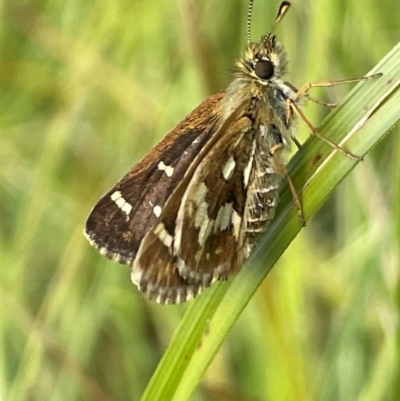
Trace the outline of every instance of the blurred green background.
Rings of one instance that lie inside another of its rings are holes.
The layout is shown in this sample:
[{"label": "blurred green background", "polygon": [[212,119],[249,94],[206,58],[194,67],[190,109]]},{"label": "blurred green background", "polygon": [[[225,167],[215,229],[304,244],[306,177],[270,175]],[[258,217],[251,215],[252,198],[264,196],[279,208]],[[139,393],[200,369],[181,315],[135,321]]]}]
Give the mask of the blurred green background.
[{"label": "blurred green background", "polygon": [[[165,307],[144,300],[130,282],[130,269],[107,260],[90,247],[82,234],[86,218],[96,200],[199,102],[228,83],[234,60],[245,47],[247,0],[160,0],[14,1],[1,2],[0,49],[0,253],[0,400],[139,400],[187,305]],[[193,400],[294,400],[367,401],[400,399],[399,283],[400,251],[400,159],[399,130],[397,126],[352,172],[284,254],[244,312],[195,393]],[[399,0],[330,0],[320,1],[292,0],[292,9],[275,31],[289,53],[290,67],[288,80],[296,86],[323,79],[340,79],[364,75],[396,44],[400,35]],[[255,0],[252,33],[254,41],[269,29],[280,1]],[[326,101],[340,102],[351,86],[340,86],[325,90],[315,90],[314,95]],[[311,104],[306,107],[306,115],[317,124],[329,110]],[[300,123],[300,141],[306,140],[309,134]]]}]

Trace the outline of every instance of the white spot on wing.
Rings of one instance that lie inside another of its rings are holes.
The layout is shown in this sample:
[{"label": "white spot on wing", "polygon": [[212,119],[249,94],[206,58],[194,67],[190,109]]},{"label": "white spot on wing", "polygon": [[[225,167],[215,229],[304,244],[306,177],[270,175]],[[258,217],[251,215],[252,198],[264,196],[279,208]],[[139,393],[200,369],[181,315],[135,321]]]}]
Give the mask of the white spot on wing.
[{"label": "white spot on wing", "polygon": [[251,171],[253,164],[254,157],[256,145],[256,141],[254,140],[252,144],[252,148],[248,163],[245,168],[243,174],[244,178],[244,184],[245,188],[247,188],[249,181]]},{"label": "white spot on wing", "polygon": [[215,222],[214,227],[214,233],[218,231],[225,231],[230,224],[232,219],[233,208],[233,204],[231,203],[227,203],[219,209]]},{"label": "white spot on wing", "polygon": [[153,212],[156,217],[160,217],[160,216],[162,212],[162,208],[158,205],[157,205],[153,207]]},{"label": "white spot on wing", "polygon": [[173,240],[172,236],[167,232],[163,223],[159,223],[154,230],[154,234],[160,239],[163,244],[169,248],[171,247]]},{"label": "white spot on wing", "polygon": [[223,168],[222,173],[225,180],[227,181],[232,177],[235,167],[236,163],[232,156],[231,156],[226,163]]},{"label": "white spot on wing", "polygon": [[114,201],[118,208],[128,216],[132,210],[132,206],[123,198],[121,192],[119,191],[115,191],[117,192],[112,193],[110,197],[112,201]]},{"label": "white spot on wing", "polygon": [[242,219],[238,213],[234,210],[233,209],[232,217],[233,233],[236,239],[238,239],[241,225]]},{"label": "white spot on wing", "polygon": [[163,161],[160,161],[157,166],[159,170],[164,171],[167,176],[170,177],[172,176],[174,171],[174,167],[166,165]]},{"label": "white spot on wing", "polygon": [[121,209],[124,213],[128,216],[132,210],[132,206],[128,203],[126,202]]},{"label": "white spot on wing", "polygon": [[110,197],[112,199],[110,200],[116,201],[118,199],[122,197],[122,195],[120,191],[115,191],[117,192],[112,193]]},{"label": "white spot on wing", "polygon": [[200,228],[199,236],[198,239],[198,243],[202,246],[209,235],[212,229],[212,223],[211,225],[212,220],[211,220],[207,218],[207,219]]}]

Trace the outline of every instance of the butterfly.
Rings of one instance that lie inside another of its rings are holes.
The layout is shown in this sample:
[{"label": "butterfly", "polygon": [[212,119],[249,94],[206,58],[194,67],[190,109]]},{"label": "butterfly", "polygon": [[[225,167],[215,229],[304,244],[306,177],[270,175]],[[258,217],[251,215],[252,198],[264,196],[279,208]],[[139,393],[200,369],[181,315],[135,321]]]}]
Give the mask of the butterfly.
[{"label": "butterfly", "polygon": [[296,141],[294,124],[298,115],[305,121],[313,133],[349,157],[358,158],[319,134],[307,120],[301,110],[300,105],[305,98],[316,101],[307,94],[310,88],[317,86],[331,86],[336,83],[353,82],[374,76],[333,82],[325,81],[305,85],[298,90],[283,79],[287,69],[287,54],[272,31],[290,7],[290,2],[282,1],[271,30],[256,43],[250,41],[250,27],[252,4],[250,0],[247,30],[247,46],[243,56],[237,60],[234,78],[226,89],[209,97],[195,109],[181,122],[115,185],[95,205],[86,223],[85,234],[90,243],[103,255],[117,262],[132,266],[131,279],[145,296],[159,303],[170,304],[188,301],[218,280],[225,280],[239,270],[251,252],[258,234],[266,229],[273,218],[279,199],[279,191],[283,177],[288,182],[299,211],[300,222],[304,222],[300,199],[285,166],[285,154]]}]

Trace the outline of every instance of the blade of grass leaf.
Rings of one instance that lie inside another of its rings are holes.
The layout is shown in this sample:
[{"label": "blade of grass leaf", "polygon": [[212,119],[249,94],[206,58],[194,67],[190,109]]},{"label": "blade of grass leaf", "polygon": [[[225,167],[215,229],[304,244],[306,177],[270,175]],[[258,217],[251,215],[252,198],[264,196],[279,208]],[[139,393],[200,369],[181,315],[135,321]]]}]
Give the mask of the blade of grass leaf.
[{"label": "blade of grass leaf", "polygon": [[[190,397],[204,373],[229,331],[256,290],[276,261],[301,229],[296,210],[289,190],[286,186],[281,193],[281,203],[274,221],[260,240],[257,248],[243,268],[234,279],[227,283],[217,284],[200,297],[190,306],[176,331],[170,345],[151,380],[141,401],[153,400],[186,400]],[[370,73],[383,72],[383,77],[358,84],[341,105],[323,121],[319,131],[334,141],[342,144],[356,154],[364,155],[381,139],[400,118],[400,48],[398,44]],[[355,161],[338,153],[316,138],[311,138],[292,159],[289,165],[290,174],[297,188],[302,188],[301,192],[304,211],[307,220],[314,214],[333,190],[352,169],[356,165]],[[369,119],[363,117],[370,114]],[[346,143],[342,142],[346,136]]]}]

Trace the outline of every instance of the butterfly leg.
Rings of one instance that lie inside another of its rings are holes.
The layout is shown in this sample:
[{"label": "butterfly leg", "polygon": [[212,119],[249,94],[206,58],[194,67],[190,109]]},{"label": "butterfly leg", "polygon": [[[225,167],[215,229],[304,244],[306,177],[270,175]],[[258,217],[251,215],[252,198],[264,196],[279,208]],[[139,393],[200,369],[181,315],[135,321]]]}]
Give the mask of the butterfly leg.
[{"label": "butterfly leg", "polygon": [[320,133],[312,124],[307,118],[304,114],[300,108],[292,99],[288,99],[288,107],[296,113],[305,123],[309,129],[311,133],[322,140],[327,143],[332,147],[346,156],[351,158],[357,161],[361,161],[363,160],[362,156],[358,156],[347,150],[342,147]]},{"label": "butterfly leg", "polygon": [[309,90],[315,87],[331,87],[340,84],[352,83],[380,77],[383,74],[379,73],[368,76],[356,78],[332,81],[327,80],[304,84],[297,92],[294,97],[287,99],[287,121],[290,121],[292,115],[292,111],[298,115],[306,124],[310,130],[312,134],[329,144],[333,148],[347,156],[357,161],[362,161],[362,157],[354,154],[346,150],[339,145],[327,138],[317,131],[317,130],[306,117],[296,102],[300,97],[305,97],[314,102],[323,105],[330,107],[335,107],[335,103],[328,103],[322,102],[312,97],[308,93]]}]

